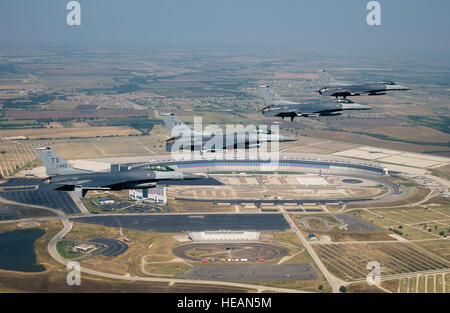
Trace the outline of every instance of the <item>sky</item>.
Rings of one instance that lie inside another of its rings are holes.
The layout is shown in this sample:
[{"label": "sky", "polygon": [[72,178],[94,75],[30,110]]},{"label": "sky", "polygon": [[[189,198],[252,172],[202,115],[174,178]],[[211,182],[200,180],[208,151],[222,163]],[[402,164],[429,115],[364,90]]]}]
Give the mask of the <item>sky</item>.
[{"label": "sky", "polygon": [[81,26],[67,26],[66,21],[68,0],[0,0],[0,48],[47,48],[62,47],[75,49],[104,48],[133,48],[240,49],[327,49],[347,51],[382,53],[428,53],[448,55],[450,44],[449,36],[450,22],[448,15],[450,11],[450,0],[379,0],[381,7],[381,26],[369,26],[366,22],[368,0],[221,0],[79,0],[81,7]]}]

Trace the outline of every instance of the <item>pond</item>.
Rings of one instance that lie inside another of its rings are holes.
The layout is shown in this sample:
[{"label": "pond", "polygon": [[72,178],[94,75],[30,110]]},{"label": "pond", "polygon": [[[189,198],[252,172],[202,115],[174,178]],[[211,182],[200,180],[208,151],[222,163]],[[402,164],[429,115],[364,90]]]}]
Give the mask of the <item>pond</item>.
[{"label": "pond", "polygon": [[46,270],[43,265],[36,264],[36,255],[34,249],[34,242],[43,235],[44,235],[45,231],[41,229],[34,229],[30,230],[16,230],[0,234],[0,269],[28,272],[40,272]]}]

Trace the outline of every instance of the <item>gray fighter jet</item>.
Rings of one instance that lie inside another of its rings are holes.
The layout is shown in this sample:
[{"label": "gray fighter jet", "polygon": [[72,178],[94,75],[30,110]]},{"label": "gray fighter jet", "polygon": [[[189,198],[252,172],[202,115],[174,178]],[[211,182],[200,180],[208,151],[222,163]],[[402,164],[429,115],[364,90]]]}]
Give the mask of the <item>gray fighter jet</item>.
[{"label": "gray fighter jet", "polygon": [[252,127],[250,126],[246,129],[242,126],[243,131],[232,131],[228,133],[222,133],[221,129],[217,127],[214,131],[193,131],[184,123],[180,120],[172,113],[162,114],[163,121],[169,129],[171,138],[166,141],[166,151],[175,152],[181,150],[187,150],[205,152],[216,152],[217,150],[234,149],[246,149],[259,147],[261,142],[277,142],[294,141],[297,139],[276,133],[265,127],[263,128]]},{"label": "gray fighter jet", "polygon": [[358,96],[363,94],[372,96],[375,95],[385,95],[389,91],[394,91],[411,90],[408,87],[402,86],[390,81],[372,83],[350,84],[337,81],[330,75],[324,70],[319,70],[320,81],[325,85],[316,91],[321,95],[327,96],[340,97],[344,99],[349,96]]},{"label": "gray fighter jet", "polygon": [[307,100],[300,103],[283,100],[270,86],[259,86],[260,89],[265,101],[266,107],[262,109],[262,115],[272,117],[276,116],[282,118],[289,117],[292,122],[295,117],[308,117],[341,115],[344,110],[367,110],[371,108],[367,105],[355,103],[347,99],[329,100]]},{"label": "gray fighter jet", "polygon": [[183,180],[191,180],[203,178],[200,176],[175,170],[162,164],[146,164],[117,171],[105,172],[94,172],[86,170],[74,168],[62,158],[48,147],[40,147],[35,149],[46,169],[47,179],[48,183],[44,183],[40,185],[38,190],[43,191],[55,190],[68,191],[80,190],[83,197],[85,196],[88,190],[111,190],[138,189],[154,187],[160,181]]}]

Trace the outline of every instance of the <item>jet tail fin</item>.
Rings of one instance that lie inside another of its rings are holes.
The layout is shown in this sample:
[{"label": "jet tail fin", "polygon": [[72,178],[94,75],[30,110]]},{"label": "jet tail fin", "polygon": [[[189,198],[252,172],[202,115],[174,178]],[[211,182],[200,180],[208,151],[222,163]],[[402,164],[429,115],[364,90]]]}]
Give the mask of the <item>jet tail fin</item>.
[{"label": "jet tail fin", "polygon": [[264,99],[265,104],[268,106],[273,105],[275,101],[282,101],[281,97],[269,86],[259,86],[261,93]]},{"label": "jet tail fin", "polygon": [[176,117],[173,113],[167,113],[161,115],[164,123],[169,130],[171,136],[177,136],[181,133],[190,133],[191,129],[183,122]]},{"label": "jet tail fin", "polygon": [[323,86],[327,85],[328,86],[333,86],[346,85],[346,83],[338,81],[332,76],[324,69],[320,69],[316,71],[319,73],[319,80],[321,85]]},{"label": "jet tail fin", "polygon": [[39,147],[34,149],[43,163],[46,169],[46,174],[50,176],[64,175],[69,174],[73,174],[88,173],[92,171],[90,171],[79,169],[74,168],[49,147]]}]

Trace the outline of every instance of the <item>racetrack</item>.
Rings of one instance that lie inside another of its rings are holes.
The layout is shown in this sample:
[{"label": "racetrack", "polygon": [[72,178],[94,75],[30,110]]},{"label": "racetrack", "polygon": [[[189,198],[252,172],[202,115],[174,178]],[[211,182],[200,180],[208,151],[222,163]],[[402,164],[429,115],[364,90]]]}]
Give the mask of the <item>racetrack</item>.
[{"label": "racetrack", "polygon": [[263,258],[266,260],[279,259],[286,255],[286,249],[282,247],[273,244],[258,242],[227,243],[221,242],[208,243],[199,242],[195,243],[190,243],[178,246],[173,249],[173,253],[178,257],[192,261],[199,261],[205,258],[224,259],[232,258],[234,259],[238,258],[239,259]]}]

